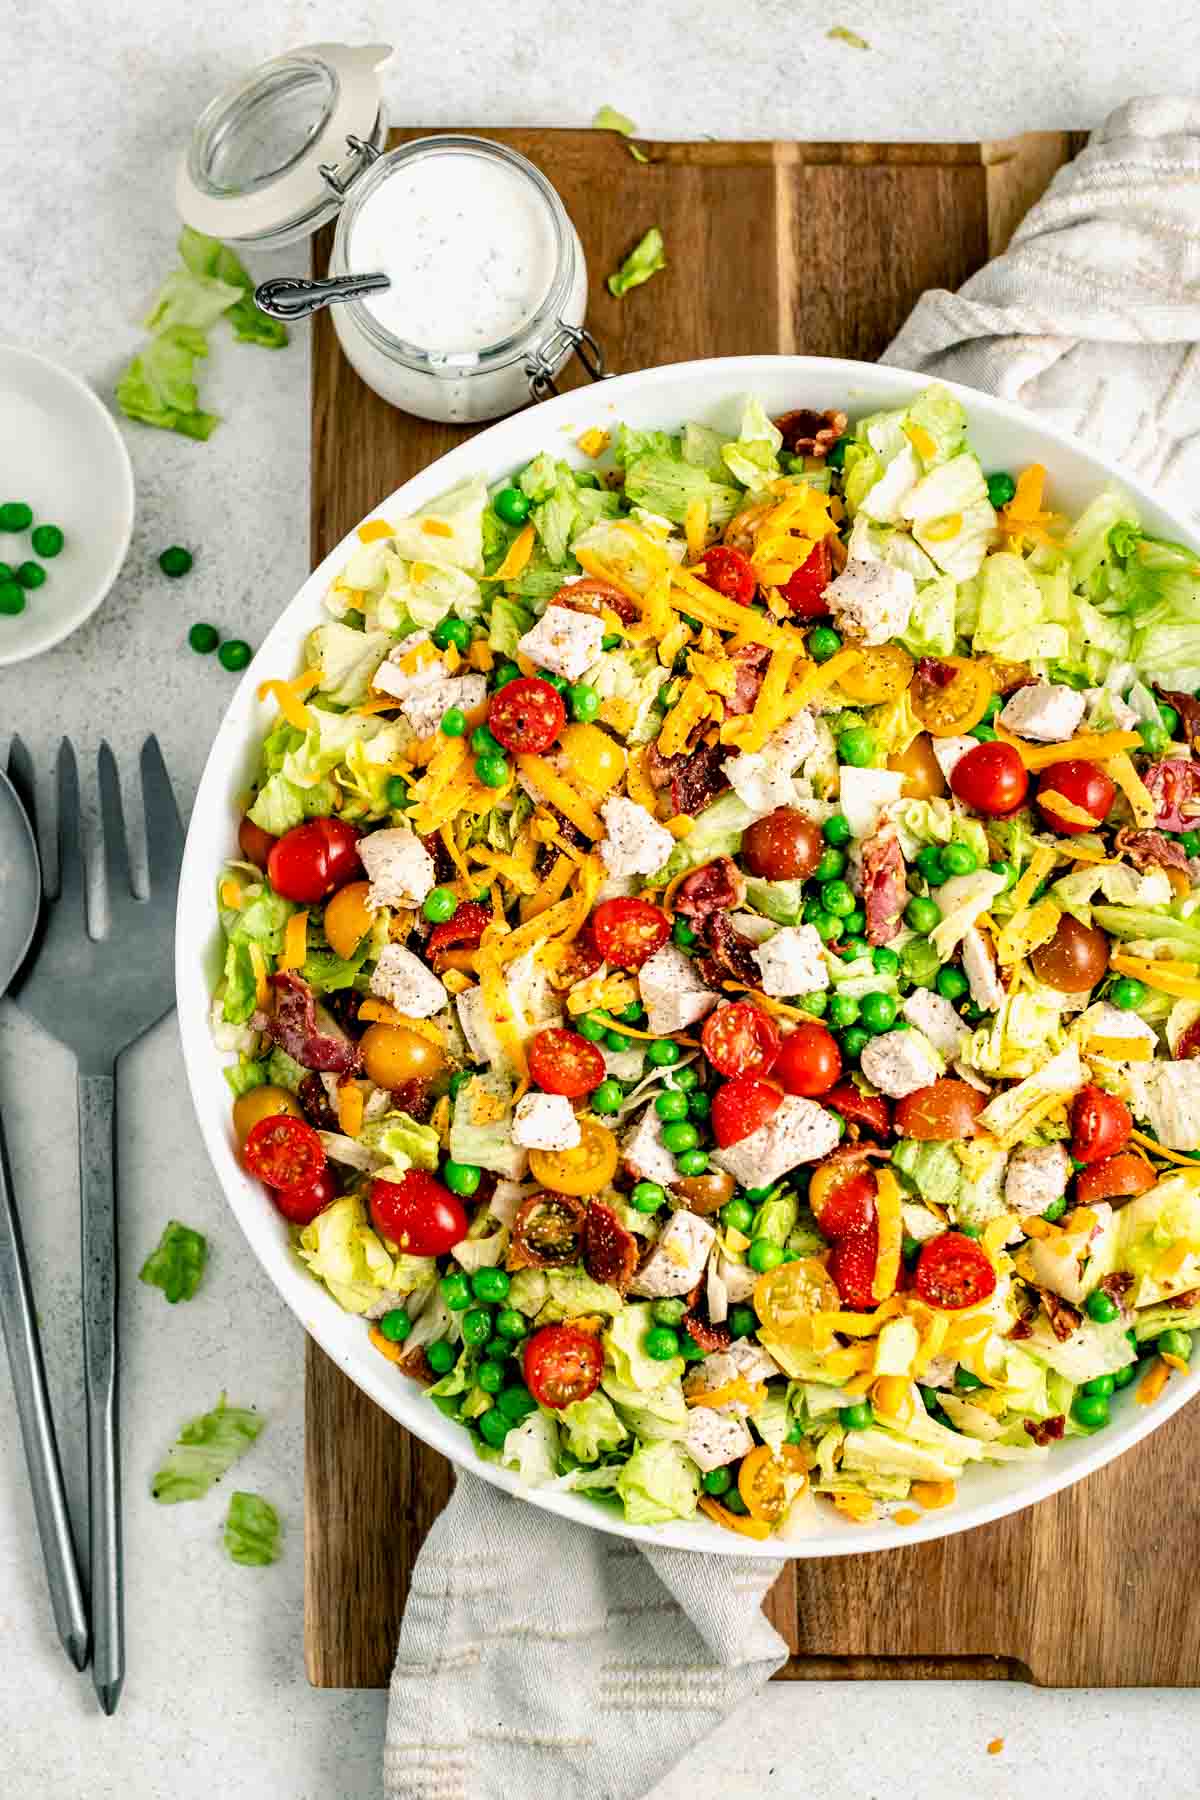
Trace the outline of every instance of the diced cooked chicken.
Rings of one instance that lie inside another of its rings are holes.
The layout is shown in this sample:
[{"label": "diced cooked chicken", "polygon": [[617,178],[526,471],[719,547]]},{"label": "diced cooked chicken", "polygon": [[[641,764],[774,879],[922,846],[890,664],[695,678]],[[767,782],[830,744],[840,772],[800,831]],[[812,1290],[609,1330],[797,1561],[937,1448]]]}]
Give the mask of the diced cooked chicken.
[{"label": "diced cooked chicken", "polygon": [[918,1028],[884,1033],[872,1039],[862,1050],[860,1064],[863,1073],[877,1090],[893,1098],[902,1098],[931,1084],[944,1072],[944,1062]]},{"label": "diced cooked chicken", "polygon": [[433,645],[428,632],[422,631],[411,635],[395,646],[375,670],[371,684],[373,688],[394,698],[402,704],[421,689],[438,683],[446,677],[445,664]]},{"label": "diced cooked chicken", "polygon": [[717,1003],[720,995],[705,985],[691,960],[674,944],[666,944],[647,960],[638,972],[639,994],[648,1016],[648,1028],[655,1036],[671,1036],[704,1018]]},{"label": "diced cooked chicken", "polygon": [[685,1210],[675,1212],[662,1230],[656,1243],[630,1284],[630,1292],[654,1298],[672,1297],[688,1293],[701,1277],[715,1240],[715,1228],[704,1218]]},{"label": "diced cooked chicken", "polygon": [[757,1277],[747,1264],[738,1262],[721,1252],[716,1260],[720,1275],[725,1284],[729,1305],[742,1304],[752,1297]]},{"label": "diced cooked chicken", "polygon": [[742,802],[760,817],[780,807],[793,805],[795,800],[795,770],[819,746],[814,716],[806,709],[769,735],[761,751],[745,751],[725,760],[721,769]]},{"label": "diced cooked chicken", "polygon": [[905,778],[902,773],[884,769],[863,768],[844,765],[839,767],[839,809],[846,818],[855,839],[870,838],[877,829],[884,809],[901,799]]},{"label": "diced cooked chicken", "polygon": [[577,1147],[581,1140],[581,1127],[569,1099],[561,1095],[542,1093],[528,1093],[518,1102],[513,1116],[512,1135],[514,1144],[526,1149],[565,1150]]},{"label": "diced cooked chicken", "polygon": [[713,1160],[745,1188],[768,1187],[796,1166],[817,1160],[835,1147],[839,1136],[838,1124],[831,1114],[813,1100],[785,1094],[768,1121],[746,1137],[713,1153]]},{"label": "diced cooked chicken", "polygon": [[1085,694],[1064,685],[1039,682],[1019,688],[1009,699],[1000,714],[1000,722],[1004,728],[1023,738],[1041,743],[1062,742],[1072,737],[1082,721],[1086,705]]},{"label": "diced cooked chicken", "polygon": [[551,604],[532,628],[518,640],[517,649],[536,665],[573,683],[578,682],[600,655],[604,633],[604,624],[597,615],[576,611],[569,607]]},{"label": "diced cooked chicken", "polygon": [[476,714],[484,706],[487,696],[486,676],[473,672],[461,675],[447,676],[419,687],[401,702],[402,710],[417,737],[428,737],[437,732],[447,711],[456,708],[468,715]]},{"label": "diced cooked chicken", "polygon": [[741,1338],[732,1343],[729,1353],[735,1364],[737,1374],[753,1385],[783,1374],[778,1362],[760,1345],[750,1338]]},{"label": "diced cooked chicken", "polygon": [[370,992],[412,1018],[430,1018],[448,1005],[448,994],[439,978],[420,961],[418,957],[401,945],[389,942],[381,951],[370,980]]},{"label": "diced cooked chicken", "polygon": [[952,736],[943,738],[934,737],[930,740],[933,754],[944,779],[948,784],[958,761],[971,750],[978,747],[978,740],[970,736]]},{"label": "diced cooked chicken", "polygon": [[646,1108],[637,1123],[624,1140],[621,1152],[623,1162],[628,1171],[638,1179],[656,1182],[665,1186],[677,1179],[678,1175],[673,1156],[662,1143],[663,1122],[657,1115],[654,1105],[650,1104]]},{"label": "diced cooked chicken", "polygon": [[963,969],[968,981],[972,1003],[984,1011],[996,1011],[1004,1002],[1007,994],[999,976],[997,960],[991,943],[978,926],[971,926],[963,935],[960,950]]},{"label": "diced cooked chicken", "polygon": [[435,884],[435,870],[432,858],[415,832],[405,826],[367,833],[359,840],[359,854],[370,885],[366,902],[368,910],[375,911],[388,907],[417,907],[423,902]]},{"label": "diced cooked chicken", "polygon": [[948,1061],[955,1057],[967,1028],[951,1002],[942,995],[928,989],[916,989],[904,1002],[901,1008],[903,1016],[926,1037],[940,1055]]},{"label": "diced cooked chicken", "polygon": [[1089,1006],[1081,1015],[1080,1022],[1083,1054],[1102,1057],[1112,1061],[1152,1061],[1157,1052],[1157,1034],[1146,1021],[1107,1002],[1101,1001]]},{"label": "diced cooked chicken", "polygon": [[743,1419],[729,1416],[708,1407],[697,1406],[691,1410],[683,1445],[687,1453],[704,1473],[740,1459],[752,1449],[754,1440]]},{"label": "diced cooked chicken", "polygon": [[675,845],[671,834],[645,807],[624,797],[616,796],[605,801],[600,810],[607,832],[600,844],[600,855],[611,876],[618,877],[655,873],[666,861]]},{"label": "diced cooked chicken", "polygon": [[908,625],[916,593],[913,575],[888,563],[851,557],[841,574],[825,588],[824,595],[837,627],[845,636],[867,645],[880,645],[903,634]]},{"label": "diced cooked chicken", "polygon": [[1004,1195],[1007,1208],[1022,1217],[1042,1213],[1065,1193],[1071,1174],[1071,1161],[1065,1144],[1057,1142],[1047,1145],[1022,1147],[1013,1154],[1006,1173]]},{"label": "diced cooked chicken", "polygon": [[800,996],[827,989],[831,982],[822,940],[814,924],[781,927],[752,952],[761,972],[763,992],[770,997]]}]

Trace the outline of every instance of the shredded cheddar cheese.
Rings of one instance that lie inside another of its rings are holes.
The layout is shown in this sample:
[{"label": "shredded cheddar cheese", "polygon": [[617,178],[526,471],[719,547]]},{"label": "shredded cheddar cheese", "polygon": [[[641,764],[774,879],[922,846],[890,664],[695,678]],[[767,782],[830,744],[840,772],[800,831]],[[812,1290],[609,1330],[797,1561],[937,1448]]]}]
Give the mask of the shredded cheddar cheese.
[{"label": "shredded cheddar cheese", "polygon": [[255,991],[256,1005],[260,1011],[265,1010],[269,1000],[269,991],[265,960],[261,949],[258,944],[251,942],[248,947],[248,952],[255,983]]},{"label": "shredded cheddar cheese", "polygon": [[1139,1385],[1135,1399],[1139,1405],[1149,1405],[1158,1399],[1169,1381],[1171,1372],[1169,1365],[1160,1357],[1153,1364]]},{"label": "shredded cheddar cheese", "polygon": [[305,697],[319,685],[322,677],[320,669],[310,669],[290,682],[277,679],[263,681],[256,690],[260,702],[274,697],[284,718],[297,729],[307,733],[315,724],[312,714],[303,703]]},{"label": "shredded cheddar cheese", "polygon": [[535,538],[535,527],[531,524],[526,524],[509,547],[502,562],[493,574],[482,579],[495,582],[511,580],[520,575],[528,564],[534,548]]},{"label": "shredded cheddar cheese", "polygon": [[1027,743],[998,725],[997,738],[1016,749],[1027,771],[1036,772],[1068,759],[1107,761],[1128,750],[1142,747],[1138,733],[1117,731],[1099,734],[1084,734],[1064,742],[1042,745]]},{"label": "shredded cheddar cheese", "polygon": [[608,447],[611,441],[610,433],[599,427],[592,427],[581,434],[577,440],[577,446],[583,454],[593,459],[600,457]]},{"label": "shredded cheddar cheese", "polygon": [[292,915],[288,920],[285,929],[283,949],[277,964],[281,970],[302,968],[307,958],[307,935],[309,914],[306,909]]},{"label": "shredded cheddar cheese", "polygon": [[337,1087],[337,1108],[339,1128],[345,1136],[356,1137],[362,1128],[365,1100],[362,1087],[354,1080],[343,1080]]},{"label": "shredded cheddar cheese", "polygon": [[381,519],[375,519],[366,522],[358,527],[357,534],[361,542],[365,545],[373,542],[392,537],[394,533],[393,527],[386,521]]},{"label": "shredded cheddar cheese", "polygon": [[560,812],[587,837],[594,841],[605,836],[603,821],[570,783],[542,756],[530,752],[516,756],[516,763],[519,773],[527,778],[532,788]]},{"label": "shredded cheddar cheese", "polygon": [[698,498],[689,502],[685,514],[684,525],[688,557],[691,562],[696,562],[703,553],[706,546],[709,520],[709,507],[705,500]]},{"label": "shredded cheddar cheese", "polygon": [[228,878],[222,881],[220,889],[220,896],[222,904],[230,910],[239,911],[243,909],[244,904],[241,887],[235,880]]},{"label": "shredded cheddar cheese", "polygon": [[1134,956],[1118,951],[1111,956],[1111,967],[1119,973],[1138,979],[1146,986],[1176,997],[1200,1000],[1200,965],[1186,963],[1161,962]]},{"label": "shredded cheddar cheese", "polygon": [[900,1272],[903,1234],[900,1187],[889,1169],[880,1169],[876,1178],[876,1208],[878,1223],[878,1250],[872,1292],[877,1301],[885,1301],[894,1293]]}]

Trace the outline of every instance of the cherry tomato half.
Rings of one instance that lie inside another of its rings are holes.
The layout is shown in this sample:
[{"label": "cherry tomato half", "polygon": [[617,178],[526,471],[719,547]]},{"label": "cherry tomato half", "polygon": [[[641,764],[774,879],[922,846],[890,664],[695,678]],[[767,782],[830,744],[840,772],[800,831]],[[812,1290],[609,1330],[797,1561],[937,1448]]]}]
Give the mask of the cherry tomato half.
[{"label": "cherry tomato half", "polygon": [[283,1114],[276,1114],[260,1120],[248,1134],[243,1151],[243,1162],[252,1173],[273,1188],[285,1189],[305,1186],[315,1180],[326,1167],[326,1155],[318,1133],[306,1121]]},{"label": "cherry tomato half", "polygon": [[276,841],[269,853],[267,868],[270,884],[276,893],[297,903],[310,904],[323,900],[338,887],[362,873],[357,846],[360,834],[354,826],[336,818],[319,818],[294,827]]},{"label": "cherry tomato half", "polygon": [[895,1110],[895,1130],[900,1137],[924,1141],[951,1141],[971,1138],[974,1134],[976,1117],[987,1103],[987,1097],[965,1081],[954,1078],[942,1078],[898,1100]]},{"label": "cherry tomato half", "polygon": [[756,877],[768,880],[803,879],[811,875],[819,863],[826,847],[820,828],[796,809],[780,807],[753,822],[743,835],[741,853],[747,870]]},{"label": "cherry tomato half", "polygon": [[882,1140],[889,1136],[892,1128],[891,1109],[888,1100],[881,1095],[869,1095],[862,1092],[850,1081],[838,1085],[823,1096],[825,1104],[839,1113],[849,1124],[858,1126]]},{"label": "cherry tomato half", "polygon": [[970,731],[983,717],[995,690],[986,669],[977,659],[948,657],[944,658],[922,658],[918,661],[909,700],[915,717],[935,737],[957,736]]},{"label": "cherry tomato half", "polygon": [[558,1410],[589,1397],[598,1387],[603,1370],[604,1352],[597,1336],[569,1324],[551,1324],[531,1335],[525,1346],[523,1360],[525,1382],[535,1400],[541,1405]]},{"label": "cherry tomato half", "polygon": [[1011,744],[995,741],[982,743],[964,754],[955,765],[950,778],[950,785],[954,794],[968,805],[987,816],[1002,817],[1014,812],[1025,800],[1028,790],[1028,775],[1017,751]]},{"label": "cherry tomato half", "polygon": [[263,870],[267,868],[270,853],[278,838],[258,825],[246,813],[239,824],[238,839],[239,847],[245,859]]},{"label": "cherry tomato half", "polygon": [[378,1232],[405,1252],[415,1255],[441,1255],[467,1236],[468,1220],[462,1202],[428,1172],[410,1168],[397,1180],[377,1178],[370,1187],[369,1206],[372,1220]]},{"label": "cherry tomato half", "polygon": [[642,899],[626,896],[604,901],[592,912],[591,935],[604,960],[624,969],[636,970],[665,943],[670,932],[669,921],[661,909]]},{"label": "cherry tomato half", "polygon": [[552,1026],[537,1033],[529,1042],[527,1056],[531,1079],[545,1092],[573,1099],[587,1094],[605,1078],[605,1063],[601,1051],[576,1032]]},{"label": "cherry tomato half", "polygon": [[1076,1160],[1089,1164],[1100,1162],[1126,1149],[1133,1128],[1132,1115],[1124,1101],[1093,1084],[1086,1084],[1074,1097],[1070,1112],[1072,1134],[1071,1151]]},{"label": "cherry tomato half", "polygon": [[723,596],[740,604],[749,605],[757,590],[757,582],[751,562],[743,552],[728,545],[715,545],[706,550],[700,562],[695,565],[693,572],[708,586]]},{"label": "cherry tomato half", "polygon": [[828,540],[821,540],[814,545],[807,558],[793,573],[780,591],[792,612],[802,618],[816,618],[827,614],[829,608],[823,597],[825,588],[830,584],[831,560]]},{"label": "cherry tomato half", "polygon": [[828,1263],[829,1273],[836,1285],[843,1305],[853,1311],[873,1311],[877,1303],[873,1289],[878,1259],[878,1224],[874,1221],[868,1228],[840,1238],[831,1249]]},{"label": "cherry tomato half", "polygon": [[914,663],[912,657],[900,645],[886,644],[878,647],[864,646],[858,650],[857,660],[842,672],[838,680],[838,688],[857,704],[881,704],[897,700],[909,686],[913,678]]},{"label": "cherry tomato half", "polygon": [[749,1136],[767,1122],[780,1104],[782,1093],[778,1087],[760,1077],[738,1076],[724,1083],[714,1094],[711,1112],[711,1124],[718,1146],[724,1148]]},{"label": "cherry tomato half", "polygon": [[916,1269],[915,1286],[918,1296],[928,1305],[937,1309],[955,1311],[981,1304],[991,1296],[996,1286],[996,1273],[981,1244],[959,1232],[950,1231],[926,1243],[921,1250]]},{"label": "cherry tomato half", "polygon": [[816,1022],[801,1024],[784,1039],[773,1071],[775,1078],[788,1094],[804,1097],[826,1096],[838,1081],[842,1072],[842,1058],[837,1042],[825,1026]]},{"label": "cherry tomato half", "polygon": [[563,702],[557,690],[547,682],[531,677],[521,677],[505,684],[491,696],[488,709],[488,728],[503,747],[516,754],[543,752],[552,745],[565,725],[566,715]]},{"label": "cherry tomato half", "polygon": [[876,1222],[876,1177],[863,1156],[853,1148],[846,1148],[823,1160],[814,1171],[809,1190],[809,1202],[821,1233],[832,1243],[870,1230]]},{"label": "cherry tomato half", "polygon": [[332,1171],[326,1166],[312,1181],[299,1186],[272,1190],[271,1197],[278,1211],[293,1224],[305,1227],[337,1197],[337,1190]]},{"label": "cherry tomato half", "polygon": [[1104,1200],[1135,1197],[1147,1191],[1156,1184],[1157,1177],[1148,1160],[1136,1151],[1126,1150],[1089,1165],[1077,1174],[1075,1184],[1075,1197],[1078,1205],[1085,1206]]},{"label": "cherry tomato half", "polygon": [[[1102,823],[1113,804],[1116,794],[1115,784],[1101,767],[1084,759],[1069,759],[1044,769],[1039,778],[1036,803],[1044,819],[1055,831],[1063,835],[1077,835],[1093,830]],[[1086,817],[1070,817],[1053,803],[1053,796],[1058,796],[1073,808],[1078,808]]]},{"label": "cherry tomato half", "polygon": [[1089,989],[1102,980],[1109,966],[1110,941],[1100,928],[1083,924],[1071,914],[1063,913],[1052,938],[1032,951],[1029,959],[1037,979],[1061,992],[1076,993]]},{"label": "cherry tomato half", "polygon": [[705,1054],[714,1069],[725,1076],[766,1075],[770,1073],[780,1052],[782,1036],[774,1020],[759,1007],[747,1000],[719,1005],[708,1017],[703,1028],[701,1040]]},{"label": "cherry tomato half", "polygon": [[1183,1060],[1200,1056],[1200,1017],[1181,1033],[1176,1045],[1175,1060]]}]

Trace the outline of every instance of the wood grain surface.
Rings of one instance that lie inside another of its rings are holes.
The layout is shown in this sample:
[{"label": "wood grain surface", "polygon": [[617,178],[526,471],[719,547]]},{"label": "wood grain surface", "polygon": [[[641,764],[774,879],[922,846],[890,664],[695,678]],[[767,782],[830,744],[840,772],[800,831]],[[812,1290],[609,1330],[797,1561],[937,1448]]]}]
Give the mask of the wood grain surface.
[{"label": "wood grain surface", "polygon": [[[652,163],[638,166],[618,139],[591,132],[516,130],[487,133],[526,153],[558,188],[584,242],[593,284],[588,318],[616,373],[708,355],[786,352],[876,358],[927,286],[956,287],[1004,244],[1026,209],[1080,144],[1071,134],[1039,134],[1002,144],[941,146],[853,144],[648,144]],[[1187,1573],[1200,1519],[1191,1470],[1200,1455],[1200,1409],[1189,1408],[1130,1456],[1043,1505],[972,1533],[881,1554],[789,1564],[765,1607],[793,1650],[785,1679],[1024,1677],[1048,1685],[1194,1684],[1200,1676],[1200,1610],[1190,1605]],[[323,1687],[387,1685],[413,1558],[451,1490],[450,1466],[377,1408],[308,1341],[306,1376],[306,1655],[310,1681]],[[312,556],[314,563],[387,493],[471,432],[407,418],[367,390],[341,355],[327,314],[313,322]],[[664,230],[669,269],[621,302],[608,295],[602,279],[652,223]],[[316,246],[319,270],[329,253],[328,231]]]}]

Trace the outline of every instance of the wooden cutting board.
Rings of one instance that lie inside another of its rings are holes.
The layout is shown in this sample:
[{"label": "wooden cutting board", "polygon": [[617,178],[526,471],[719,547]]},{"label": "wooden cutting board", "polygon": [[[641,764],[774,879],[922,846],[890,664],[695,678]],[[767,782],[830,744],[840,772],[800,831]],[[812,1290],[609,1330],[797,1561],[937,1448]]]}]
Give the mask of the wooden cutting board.
[{"label": "wooden cutting board", "polygon": [[[652,144],[650,165],[637,165],[619,139],[588,131],[489,131],[529,156],[557,187],[581,234],[591,273],[590,323],[616,373],[709,355],[785,352],[877,358],[926,287],[956,287],[1006,243],[1015,224],[1078,145],[1068,134],[1039,134],[1004,143],[949,146],[767,143]],[[1200,1408],[1188,1408],[1132,1455],[1039,1507],[966,1535],[877,1555],[789,1564],[766,1606],[793,1651],[785,1678],[1020,1676],[1049,1685],[1194,1684],[1200,1677],[1200,1611],[1188,1598],[1200,1503],[1192,1472],[1200,1458]],[[315,1686],[384,1687],[388,1681],[413,1558],[451,1490],[450,1466],[376,1407],[308,1340],[306,1381],[306,1662]],[[402,416],[365,388],[341,354],[327,314],[314,321],[311,551],[314,563],[386,494],[470,433]],[[652,223],[664,230],[669,269],[620,302],[608,295],[602,281]],[[328,257],[328,231],[317,246],[318,273]]]}]

